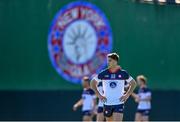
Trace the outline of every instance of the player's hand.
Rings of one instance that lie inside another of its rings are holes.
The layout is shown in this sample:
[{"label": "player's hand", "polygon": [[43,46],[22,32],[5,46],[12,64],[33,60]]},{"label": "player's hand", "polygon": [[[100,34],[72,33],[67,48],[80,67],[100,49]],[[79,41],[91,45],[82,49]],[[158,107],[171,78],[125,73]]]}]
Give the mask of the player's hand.
[{"label": "player's hand", "polygon": [[76,111],[78,107],[76,104],[73,106],[73,110]]},{"label": "player's hand", "polygon": [[135,101],[136,102],[138,103],[139,101],[140,100],[136,98]]},{"label": "player's hand", "polygon": [[104,103],[108,100],[107,99],[105,96],[100,95],[98,96],[100,100]]},{"label": "player's hand", "polygon": [[137,104],[140,100],[140,98],[138,97],[136,97],[135,102],[137,102]]},{"label": "player's hand", "polygon": [[124,94],[120,99],[121,102],[126,102],[130,95],[128,94]]}]

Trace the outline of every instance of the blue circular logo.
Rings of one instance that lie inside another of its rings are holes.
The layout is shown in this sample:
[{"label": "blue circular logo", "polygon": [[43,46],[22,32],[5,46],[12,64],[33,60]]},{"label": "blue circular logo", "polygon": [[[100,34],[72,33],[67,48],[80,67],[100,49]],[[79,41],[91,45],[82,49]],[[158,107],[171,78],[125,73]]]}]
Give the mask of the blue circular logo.
[{"label": "blue circular logo", "polygon": [[110,86],[111,88],[115,88],[117,85],[117,83],[115,82],[110,82]]},{"label": "blue circular logo", "polygon": [[81,83],[82,76],[90,76],[95,73],[97,73],[101,70],[106,66],[106,55],[111,52],[112,48],[112,32],[107,19],[102,11],[94,5],[88,2],[79,1],[77,2],[73,2],[60,9],[52,21],[48,36],[48,46],[49,56],[53,66],[56,70],[63,78],[71,82],[76,83]]}]

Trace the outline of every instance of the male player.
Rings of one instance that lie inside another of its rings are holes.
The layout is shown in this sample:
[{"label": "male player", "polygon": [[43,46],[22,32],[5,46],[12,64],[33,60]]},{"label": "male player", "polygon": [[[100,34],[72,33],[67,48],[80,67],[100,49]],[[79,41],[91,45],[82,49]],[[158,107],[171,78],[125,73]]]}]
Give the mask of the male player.
[{"label": "male player", "polygon": [[[136,82],[126,71],[121,69],[121,68],[118,64],[119,58],[118,54],[114,53],[110,53],[112,54],[108,54],[107,57],[108,68],[99,73],[92,81],[91,84],[92,89],[93,89],[101,101],[102,100],[104,103],[104,115],[106,119],[106,121],[122,121],[123,119],[123,109],[125,101],[127,100],[132,93],[136,86]],[[97,89],[97,83],[101,82],[99,81],[102,81],[103,87],[103,95],[101,95]],[[129,86],[126,93],[124,95],[125,80],[129,85]]]},{"label": "male player", "polygon": [[139,87],[139,89],[138,94],[133,93],[132,96],[138,104],[137,111],[135,117],[135,121],[149,121],[149,114],[151,107],[151,92],[149,88],[148,88],[146,84],[147,84],[147,78],[145,76],[141,75],[139,75],[138,77],[137,75],[137,80]]},{"label": "male player", "polygon": [[82,85],[84,89],[82,94],[82,98],[79,101],[74,104],[73,109],[75,111],[76,111],[78,107],[82,106],[83,121],[92,121],[93,113],[94,110],[96,105],[96,96],[94,92],[90,87],[90,81],[88,77],[84,77],[83,80]]}]

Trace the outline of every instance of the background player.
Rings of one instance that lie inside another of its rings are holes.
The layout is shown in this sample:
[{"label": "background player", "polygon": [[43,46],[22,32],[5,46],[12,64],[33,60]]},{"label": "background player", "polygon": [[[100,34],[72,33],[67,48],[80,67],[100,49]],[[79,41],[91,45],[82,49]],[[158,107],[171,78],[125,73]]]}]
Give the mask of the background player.
[{"label": "background player", "polygon": [[[107,121],[122,121],[123,117],[123,111],[124,103],[132,93],[136,85],[136,81],[125,71],[121,69],[121,68],[118,64],[119,57],[116,53],[112,53],[107,55],[108,68],[99,73],[92,81],[91,84],[92,89],[93,89],[101,101],[102,100],[104,103],[104,116],[105,116]],[[97,89],[97,83],[101,81],[102,81],[104,94],[102,96]],[[124,95],[124,88],[125,82],[126,80],[129,85],[129,87],[126,93]]]},{"label": "background player", "polygon": [[[99,98],[98,101],[97,117],[96,120],[100,122],[104,121],[105,119],[103,112],[103,104],[104,106],[103,100],[102,102]],[[103,95],[103,88],[101,80],[99,83],[98,81],[97,88],[98,90],[101,95]]]},{"label": "background player", "polygon": [[139,89],[138,94],[133,93],[132,95],[135,100],[138,104],[137,111],[135,117],[135,121],[148,121],[149,119],[149,114],[151,107],[151,92],[149,88],[148,88],[146,84],[147,84],[147,78],[145,76],[141,75],[139,75],[138,77],[137,75],[137,80],[139,87]]},{"label": "background player", "polygon": [[94,92],[90,87],[90,81],[88,77],[84,77],[83,80],[82,85],[84,89],[83,90],[82,97],[79,101],[74,104],[73,109],[75,111],[76,111],[78,107],[82,106],[83,121],[92,121],[93,113],[94,110],[96,105],[96,97]]}]

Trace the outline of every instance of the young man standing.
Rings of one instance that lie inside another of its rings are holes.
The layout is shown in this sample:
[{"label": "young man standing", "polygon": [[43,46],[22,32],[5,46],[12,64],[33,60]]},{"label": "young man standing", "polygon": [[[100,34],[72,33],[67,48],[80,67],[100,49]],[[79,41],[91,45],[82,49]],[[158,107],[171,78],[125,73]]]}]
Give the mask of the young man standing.
[{"label": "young man standing", "polygon": [[73,109],[75,111],[76,111],[78,107],[82,106],[83,121],[92,121],[93,113],[94,109],[95,111],[96,101],[96,96],[94,92],[90,87],[90,81],[88,77],[84,77],[83,80],[82,85],[84,89],[83,90],[82,97],[79,101],[74,104]]},{"label": "young man standing", "polygon": [[147,86],[147,79],[144,75],[140,75],[138,76],[137,77],[137,81],[139,88],[138,94],[133,93],[132,96],[132,97],[136,100],[134,101],[138,103],[137,110],[135,117],[135,121],[147,121],[145,122],[149,121],[149,115],[151,107],[151,91]]},{"label": "young man standing", "polygon": [[[125,101],[126,101],[133,92],[136,86],[136,82],[126,71],[121,69],[121,68],[118,64],[119,56],[115,53],[110,53],[112,54],[108,54],[107,57],[108,68],[99,73],[92,81],[91,83],[91,87],[95,92],[99,99],[104,102],[104,116],[106,117],[106,121],[122,121],[123,119],[123,109]],[[103,87],[103,95],[100,94],[97,88],[97,83],[102,81]],[[126,93],[124,95],[125,80],[129,85],[129,87]]]}]

